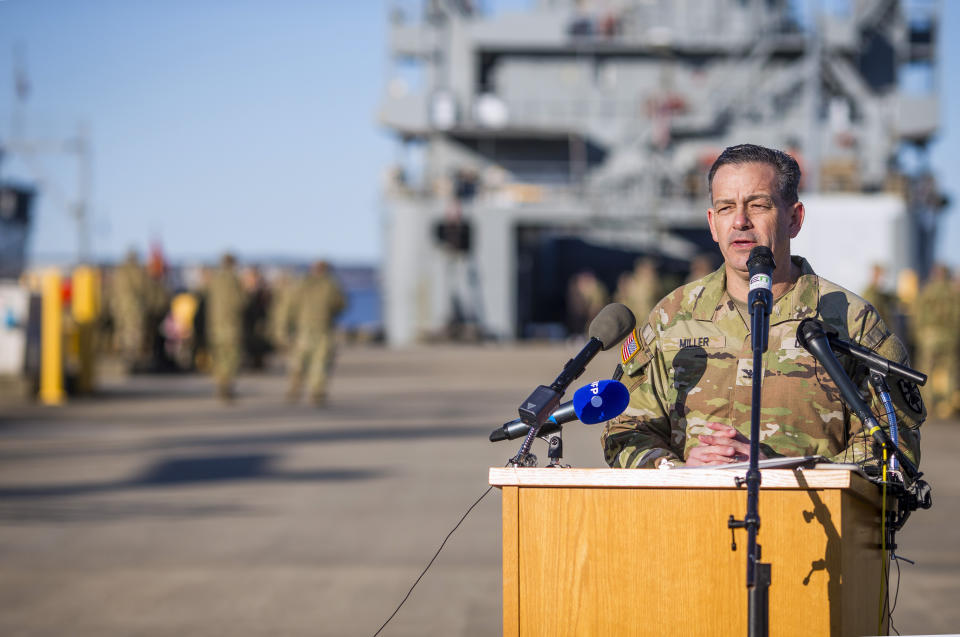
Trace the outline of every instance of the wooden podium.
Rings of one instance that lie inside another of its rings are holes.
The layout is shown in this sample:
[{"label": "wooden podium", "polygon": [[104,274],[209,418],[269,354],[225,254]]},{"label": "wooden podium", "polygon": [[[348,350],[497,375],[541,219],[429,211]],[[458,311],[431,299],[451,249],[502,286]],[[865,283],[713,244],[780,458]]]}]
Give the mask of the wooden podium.
[{"label": "wooden podium", "polygon": [[[737,488],[734,478],[746,472],[706,469],[645,470],[615,469],[490,468],[489,482],[503,491],[503,620],[505,636],[717,635],[727,637],[747,634],[746,531],[736,530],[737,552],[732,551],[728,517],[744,517],[747,487]],[[769,614],[770,635],[885,635],[886,621],[879,625],[882,583],[880,513],[881,495],[877,487],[850,470],[763,470],[759,503],[762,561],[772,563]]]}]

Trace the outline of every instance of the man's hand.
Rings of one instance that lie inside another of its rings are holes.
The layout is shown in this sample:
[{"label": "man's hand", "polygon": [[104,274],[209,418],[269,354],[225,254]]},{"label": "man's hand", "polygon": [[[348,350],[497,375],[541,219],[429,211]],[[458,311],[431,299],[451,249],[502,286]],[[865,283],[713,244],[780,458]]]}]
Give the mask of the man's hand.
[{"label": "man's hand", "polygon": [[[699,445],[691,449],[686,462],[686,466],[717,465],[722,465],[746,461],[750,459],[750,444],[748,439],[731,426],[719,423],[711,422],[706,425],[715,432],[711,434],[702,434],[698,436]],[[758,457],[759,461],[767,458],[761,451]]]}]

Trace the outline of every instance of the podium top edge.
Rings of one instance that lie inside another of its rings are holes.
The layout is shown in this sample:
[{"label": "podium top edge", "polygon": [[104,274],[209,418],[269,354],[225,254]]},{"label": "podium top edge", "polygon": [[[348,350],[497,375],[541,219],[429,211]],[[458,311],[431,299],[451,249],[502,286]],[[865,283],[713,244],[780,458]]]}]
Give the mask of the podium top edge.
[{"label": "podium top edge", "polygon": [[[489,484],[498,487],[512,486],[527,487],[596,487],[619,488],[746,488],[737,486],[735,478],[745,476],[746,470],[707,469],[694,471],[646,469],[616,469],[602,468],[584,469],[562,468],[495,468],[489,468]],[[790,489],[868,489],[863,495],[876,492],[876,487],[857,473],[846,469],[818,469],[806,470],[768,469],[761,471],[761,488]]]}]

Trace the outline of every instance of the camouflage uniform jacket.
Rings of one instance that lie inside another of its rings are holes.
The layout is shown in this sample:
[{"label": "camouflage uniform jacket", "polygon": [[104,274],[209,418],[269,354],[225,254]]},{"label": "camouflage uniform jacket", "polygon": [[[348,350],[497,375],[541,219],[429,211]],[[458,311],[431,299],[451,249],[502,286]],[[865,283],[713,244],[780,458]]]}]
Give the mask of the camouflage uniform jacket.
[{"label": "camouflage uniform jacket", "polygon": [[925,342],[936,347],[941,347],[949,349],[956,347],[960,330],[960,295],[949,281],[930,282],[922,288],[917,298],[916,307],[923,308],[923,312],[918,312],[914,322],[915,336],[919,342]]},{"label": "camouflage uniform jacket", "polygon": [[332,275],[308,273],[297,287],[289,311],[294,319],[298,341],[313,342],[326,337],[333,328],[333,324],[336,318],[346,307],[346,300],[339,284]]},{"label": "camouflage uniform jacket", "polygon": [[144,312],[146,301],[147,276],[145,270],[136,263],[126,262],[116,268],[113,274],[110,299],[112,310],[115,316],[120,314],[139,316]]},{"label": "camouflage uniform jacket", "polygon": [[242,336],[242,315],[246,300],[246,294],[236,273],[232,269],[220,267],[215,273],[210,282],[207,292],[207,306],[206,311],[207,337],[212,342],[234,342],[239,344]]},{"label": "camouflage uniform jacket", "polygon": [[[727,292],[724,268],[673,291],[654,308],[647,323],[641,323],[623,346],[624,381],[632,393],[629,406],[621,416],[607,424],[602,438],[606,462],[613,467],[666,467],[682,464],[702,433],[712,433],[705,424],[712,421],[730,425],[749,438],[750,427],[751,383],[753,357],[749,328]],[[891,360],[907,364],[907,353],[900,340],[887,329],[873,307],[857,296],[816,275],[804,258],[792,257],[802,273],[795,285],[775,303],[771,312],[768,350],[763,356],[764,371],[760,433],[761,450],[768,456],[822,455],[838,462],[867,462],[874,457],[873,446],[862,431],[861,421],[842,404],[838,389],[822,367],[795,339],[800,320],[813,317],[837,329],[841,338],[854,341]],[[925,419],[925,410],[915,386],[889,379],[899,429],[901,446],[915,462],[919,460],[919,433],[913,430]],[[878,398],[870,393],[873,414],[885,415]],[[866,373],[851,376],[864,392],[866,388]],[[849,375],[855,366],[845,357],[838,355]]]}]

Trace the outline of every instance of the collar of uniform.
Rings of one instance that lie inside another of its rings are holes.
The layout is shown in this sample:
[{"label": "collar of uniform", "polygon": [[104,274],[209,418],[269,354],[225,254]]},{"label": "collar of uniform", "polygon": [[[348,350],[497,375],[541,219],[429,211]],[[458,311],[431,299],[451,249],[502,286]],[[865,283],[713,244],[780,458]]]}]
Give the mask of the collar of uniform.
[{"label": "collar of uniform", "polygon": [[793,287],[779,299],[775,302],[771,312],[770,322],[771,326],[786,321],[797,321],[810,317],[816,317],[819,300],[819,278],[804,257],[793,255],[791,259],[792,263],[798,266],[801,274]]},{"label": "collar of uniform", "polygon": [[692,312],[693,319],[712,321],[715,314],[720,308],[721,301],[726,295],[726,283],[725,266],[721,265],[717,270],[696,282],[694,286],[704,286],[696,300]]},{"label": "collar of uniform", "polygon": [[[771,324],[815,316],[819,297],[819,279],[806,259],[800,256],[793,255],[790,260],[800,268],[801,274],[796,283],[788,292],[775,302],[771,317]],[[731,300],[726,289],[726,279],[725,268],[722,264],[717,270],[700,280],[699,284],[705,287],[697,300],[692,312],[693,318],[699,320],[717,321],[721,315],[729,310],[727,301]]]}]

